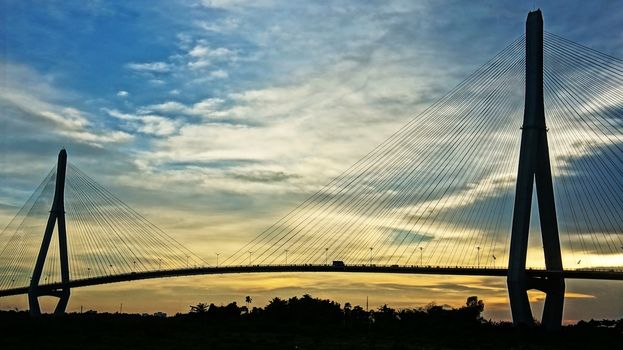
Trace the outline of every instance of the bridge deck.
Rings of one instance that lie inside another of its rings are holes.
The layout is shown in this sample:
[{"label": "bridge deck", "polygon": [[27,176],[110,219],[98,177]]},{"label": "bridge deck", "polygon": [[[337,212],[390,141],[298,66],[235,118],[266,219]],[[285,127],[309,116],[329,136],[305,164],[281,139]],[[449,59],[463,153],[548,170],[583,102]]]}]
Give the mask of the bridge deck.
[{"label": "bridge deck", "polygon": [[[426,274],[443,275],[497,276],[507,276],[507,268],[461,267],[409,266],[347,265],[343,267],[337,267],[330,265],[245,265],[242,266],[198,267],[170,270],[162,270],[96,277],[71,281],[67,285],[72,288],[91,286],[112,283],[158,278],[220,274],[309,272],[366,273]],[[611,270],[580,270],[548,271],[540,269],[528,269],[527,274],[534,277],[552,277],[561,275],[567,279],[623,280],[623,271]],[[0,291],[0,297],[24,294],[28,293],[28,287],[19,287]],[[45,290],[55,290],[62,287],[61,282],[39,286]]]}]

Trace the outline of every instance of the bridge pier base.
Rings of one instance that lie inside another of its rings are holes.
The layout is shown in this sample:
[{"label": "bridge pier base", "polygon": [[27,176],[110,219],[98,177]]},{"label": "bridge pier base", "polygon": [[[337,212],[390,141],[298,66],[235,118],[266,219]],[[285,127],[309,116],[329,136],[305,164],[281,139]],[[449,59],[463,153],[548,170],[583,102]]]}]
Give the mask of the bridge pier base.
[{"label": "bridge pier base", "polygon": [[507,284],[512,315],[515,326],[526,327],[533,326],[534,322],[527,293],[528,288],[526,283],[527,277],[525,275],[517,279],[515,276],[509,276],[507,280]]},{"label": "bridge pier base", "polygon": [[541,322],[542,326],[547,330],[555,330],[560,329],[562,322],[564,304],[565,282],[563,278],[556,278],[547,281],[546,299],[545,302]]},{"label": "bridge pier base", "polygon": [[57,315],[61,315],[65,313],[69,301],[70,293],[70,289],[66,289],[62,291],[60,297],[59,295],[59,300],[55,309],[54,314]]},{"label": "bridge pier base", "polygon": [[59,298],[57,305],[55,308],[54,313],[56,315],[63,315],[65,312],[69,301],[70,293],[70,288],[65,288],[65,289],[49,291],[45,292],[37,290],[29,290],[28,294],[29,308],[29,313],[31,317],[39,317],[41,314],[41,310],[38,298],[41,296],[53,296]]},{"label": "bridge pier base", "polygon": [[530,289],[535,289],[544,292],[546,296],[542,313],[541,326],[547,330],[557,330],[561,327],[564,303],[565,282],[563,277],[547,277],[541,278],[529,277],[524,274],[523,276],[509,276],[507,280],[507,284],[513,321],[516,326],[523,327],[531,327],[535,324],[531,309],[527,292]]}]

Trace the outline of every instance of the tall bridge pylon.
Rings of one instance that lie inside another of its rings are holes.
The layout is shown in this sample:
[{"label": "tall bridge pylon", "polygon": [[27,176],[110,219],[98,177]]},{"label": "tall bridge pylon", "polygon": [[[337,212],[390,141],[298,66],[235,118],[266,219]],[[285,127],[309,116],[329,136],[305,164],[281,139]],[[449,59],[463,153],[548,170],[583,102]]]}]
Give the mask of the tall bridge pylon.
[{"label": "tall bridge pylon", "polygon": [[[55,191],[52,205],[40,249],[38,254],[28,290],[29,311],[32,316],[39,316],[41,311],[38,299],[41,296],[54,296],[60,298],[55,310],[55,314],[63,314],[67,306],[70,295],[70,288],[66,285],[70,281],[65,217],[64,196],[65,180],[67,160],[67,152],[63,149],[59,152],[56,176]],[[59,253],[61,272],[61,279],[63,286],[57,289],[41,288],[39,285],[44,266],[49,249],[53,234],[55,225],[58,221],[58,225],[57,229],[59,242]]]},{"label": "tall bridge pylon", "polygon": [[543,89],[543,22],[541,10],[528,13],[526,24],[526,72],[524,117],[514,207],[507,281],[513,321],[515,325],[530,325],[534,322],[527,293],[528,289],[537,289],[547,293],[542,318],[542,325],[548,329],[555,329],[561,326],[564,299],[565,283],[563,277],[546,277],[542,278],[530,277],[526,274],[526,264],[533,190],[536,181],[537,196],[546,270],[555,272],[563,270],[549,154],[544,108]]}]

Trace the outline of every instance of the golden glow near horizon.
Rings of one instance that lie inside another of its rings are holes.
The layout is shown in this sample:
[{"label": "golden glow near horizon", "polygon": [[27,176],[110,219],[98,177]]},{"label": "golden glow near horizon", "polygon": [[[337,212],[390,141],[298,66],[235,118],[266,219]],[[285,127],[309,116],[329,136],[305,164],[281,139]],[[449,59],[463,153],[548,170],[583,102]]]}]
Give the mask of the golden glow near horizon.
[{"label": "golden glow near horizon", "polygon": [[[253,297],[253,306],[264,306],[274,297],[286,298],[308,294],[337,301],[342,305],[347,302],[364,307],[368,297],[370,309],[375,309],[385,304],[396,309],[424,307],[432,302],[453,307],[461,307],[468,296],[476,295],[485,301],[485,318],[496,320],[510,320],[505,277],[400,275],[383,274],[294,273],[290,274],[257,274],[200,276],[137,281],[74,289],[67,312],[80,312],[81,306],[84,311],[92,309],[101,312],[118,312],[121,304],[125,313],[151,313],[161,311],[173,316],[177,312],[188,313],[189,306],[202,302],[220,305],[234,302],[242,306],[246,295]],[[620,281],[581,281],[567,280],[565,322],[570,323],[586,318],[584,309],[589,308],[593,318],[615,318],[620,316],[623,306],[619,303],[609,304],[605,302],[616,297]],[[27,303],[25,295],[0,299],[0,308],[5,309],[27,309]],[[541,314],[544,293],[530,290],[529,295],[535,317]],[[42,297],[42,309],[50,311],[56,300]]]}]

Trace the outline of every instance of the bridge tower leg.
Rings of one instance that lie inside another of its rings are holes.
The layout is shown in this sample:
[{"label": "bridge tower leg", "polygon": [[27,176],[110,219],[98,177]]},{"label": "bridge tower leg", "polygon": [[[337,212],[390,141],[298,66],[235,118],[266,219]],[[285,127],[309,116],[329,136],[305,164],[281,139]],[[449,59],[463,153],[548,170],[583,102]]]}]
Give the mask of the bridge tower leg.
[{"label": "bridge tower leg", "polygon": [[[70,294],[70,288],[66,286],[69,281],[69,270],[65,216],[64,203],[64,190],[66,170],[67,154],[63,148],[59,154],[58,159],[54,197],[39,253],[35,265],[30,284],[28,294],[30,316],[38,317],[41,313],[38,297],[43,296],[56,296],[59,300],[54,313],[57,315],[64,313],[68,303]],[[40,280],[52,237],[55,225],[58,220],[58,229],[59,249],[62,287],[53,289],[38,285]]]},{"label": "bridge tower leg", "polygon": [[[521,144],[512,227],[507,282],[513,321],[516,326],[530,326],[534,324],[527,293],[528,289],[537,289],[547,293],[542,317],[542,327],[551,330],[560,328],[562,320],[565,286],[565,282],[561,272],[563,270],[551,173],[543,99],[543,22],[541,10],[528,13],[526,24],[526,70],[525,105]],[[537,194],[546,270],[550,272],[546,278],[536,278],[526,275],[526,262],[533,190],[535,181]]]}]

